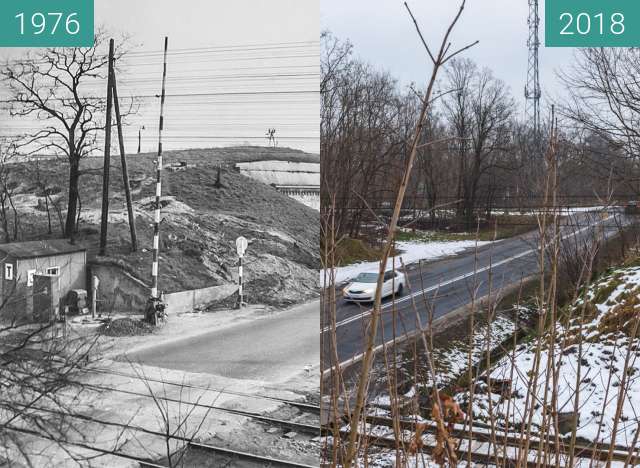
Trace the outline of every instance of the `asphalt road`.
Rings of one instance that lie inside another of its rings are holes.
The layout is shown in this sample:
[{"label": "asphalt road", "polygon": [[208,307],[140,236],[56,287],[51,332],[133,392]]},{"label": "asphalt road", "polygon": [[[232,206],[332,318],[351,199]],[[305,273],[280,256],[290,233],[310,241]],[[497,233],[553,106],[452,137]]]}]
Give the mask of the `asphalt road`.
[{"label": "asphalt road", "polygon": [[[525,235],[500,241],[467,251],[452,258],[423,264],[421,269],[418,265],[407,266],[406,275],[410,286],[400,298],[384,300],[376,344],[379,348],[383,343],[392,341],[394,334],[398,337],[418,329],[414,299],[424,327],[428,324],[429,310],[433,311],[433,318],[440,318],[472,302],[473,297],[478,299],[507,287],[519,284],[523,278],[530,276],[539,271],[539,252],[537,231]],[[340,298],[337,303],[336,320],[336,337],[338,360],[344,366],[360,357],[364,350],[365,338],[370,317],[371,305],[349,303]],[[611,212],[609,219],[603,220],[599,213],[582,213],[566,218],[561,231],[564,241],[580,245],[590,242],[596,236],[611,237],[618,232],[618,225],[629,222],[623,214]],[[327,318],[323,317],[322,324],[324,369],[330,368],[336,361],[331,358],[330,335]]]},{"label": "asphalt road", "polygon": [[160,344],[136,353],[128,354],[128,359],[148,365],[191,372],[212,374],[235,379],[262,380],[268,382],[280,382],[299,374],[309,365],[317,366],[320,351],[318,331],[319,301],[314,302],[266,315],[262,318],[239,322],[231,326],[167,344]]}]

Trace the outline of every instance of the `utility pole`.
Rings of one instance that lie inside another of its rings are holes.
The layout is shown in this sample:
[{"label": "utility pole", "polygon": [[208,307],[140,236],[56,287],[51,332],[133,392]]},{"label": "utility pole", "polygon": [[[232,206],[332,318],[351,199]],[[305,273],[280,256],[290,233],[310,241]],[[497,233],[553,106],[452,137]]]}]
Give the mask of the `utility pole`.
[{"label": "utility pole", "polygon": [[112,110],[113,98],[112,94],[113,88],[112,84],[113,72],[114,50],[114,40],[110,39],[108,67],[109,68],[107,90],[107,103],[105,129],[105,148],[103,172],[102,208],[101,217],[101,229],[99,254],[102,256],[106,255],[107,236],[108,224],[109,196],[110,151],[111,143]]},{"label": "utility pole", "polygon": [[165,37],[164,48],[164,58],[160,112],[159,129],[159,133],[158,154],[156,162],[156,201],[154,222],[153,252],[152,275],[151,299],[159,299],[158,292],[158,273],[159,251],[160,218],[161,200],[161,180],[163,162],[162,159],[162,136],[164,124],[164,111],[166,82],[167,64],[168,37]]},{"label": "utility pole", "polygon": [[140,154],[141,152],[141,134],[143,129],[144,131],[145,127],[143,126],[139,128],[138,139],[138,148],[137,153]]},{"label": "utility pole", "polygon": [[128,214],[128,218],[131,234],[132,250],[133,252],[137,251],[137,235],[130,188],[127,164],[124,144],[124,140],[122,126],[122,122],[119,105],[115,72],[114,67],[111,67],[111,79],[115,113],[117,125],[119,142],[119,149],[120,153],[124,188]]},{"label": "utility pole", "polygon": [[533,129],[536,146],[538,146],[540,135],[540,107],[541,89],[539,75],[539,48],[540,44],[539,35],[539,27],[540,23],[539,12],[539,0],[528,0],[529,8],[528,23],[529,33],[527,45],[528,47],[528,58],[527,81],[525,89],[526,108],[525,115],[527,122]]}]

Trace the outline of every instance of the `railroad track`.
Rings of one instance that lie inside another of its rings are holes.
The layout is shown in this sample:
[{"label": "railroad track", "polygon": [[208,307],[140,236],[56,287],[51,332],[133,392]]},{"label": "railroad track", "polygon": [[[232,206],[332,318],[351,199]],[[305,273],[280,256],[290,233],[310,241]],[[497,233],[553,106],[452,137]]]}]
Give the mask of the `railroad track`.
[{"label": "railroad track", "polygon": [[[158,395],[154,398],[164,401],[185,405],[200,407],[217,412],[236,415],[244,417],[267,424],[300,432],[309,435],[318,436],[320,431],[318,423],[313,424],[280,419],[271,417],[258,413],[235,409],[226,408],[199,402],[193,402],[182,399],[174,398]],[[92,384],[82,384],[85,388],[89,388],[98,391],[108,391],[142,397],[150,398],[155,397],[148,393],[139,392],[112,387]]]},{"label": "railroad track", "polygon": [[166,468],[165,466],[156,464],[151,461],[144,458],[133,455],[106,449],[81,442],[61,441],[52,436],[41,433],[37,431],[12,425],[4,425],[3,429],[24,435],[27,435],[50,441],[69,447],[79,448],[103,455],[104,456],[111,456],[130,461],[136,462],[142,466],[149,468]]},{"label": "railroad track", "polygon": [[[315,437],[320,434],[319,421],[304,422],[278,418],[259,413],[207,404],[201,400],[189,401],[183,398],[175,398],[165,395],[153,395],[148,392],[131,390],[114,386],[88,383],[70,380],[69,385],[78,385],[87,390],[103,393],[111,392],[165,401],[169,403],[200,407],[207,410],[240,416],[272,427],[276,427]],[[90,368],[82,370],[108,375],[121,376],[143,381],[178,387],[236,396],[243,398],[262,400],[289,406],[301,412],[303,417],[306,414],[320,417],[320,407],[309,403],[262,395],[226,390],[213,389],[208,387],[151,378],[110,369]],[[177,436],[169,438],[181,441],[190,451],[214,453],[229,460],[252,461],[260,466],[281,467],[309,467],[309,465],[251,453],[194,441]],[[165,434],[134,425],[98,419],[84,414],[63,412],[45,408],[31,406],[29,409],[78,419],[86,422],[144,433],[150,436],[168,438]],[[161,463],[126,453],[116,453],[96,446],[68,441],[61,443],[95,451],[100,454],[115,456],[137,462],[141,467],[165,468]],[[37,431],[14,427],[12,430],[42,437]],[[13,370],[13,372],[27,375],[24,371]],[[43,437],[50,440],[56,440],[50,437]]]},{"label": "railroad track", "polygon": [[[555,456],[551,454],[549,463],[541,462],[537,461],[534,450],[530,449],[526,461],[523,463],[518,461],[518,453],[511,447],[502,448],[493,446],[490,442],[481,442],[473,440],[464,439],[460,439],[456,450],[456,454],[460,462],[467,461],[470,451],[472,463],[490,466],[500,466],[512,468],[520,467],[524,465],[528,468],[556,468]],[[396,445],[396,438],[384,437],[369,437],[368,444],[389,449],[395,449]],[[420,452],[428,455],[432,455],[436,447],[436,438],[434,434],[427,434],[422,436],[423,444]],[[349,431],[341,431],[341,437],[348,437]],[[558,466],[564,467],[561,457]],[[406,445],[410,442],[406,440],[402,442]],[[583,466],[577,463],[573,466]],[[588,459],[581,459],[588,462]]]},{"label": "railroad track", "polygon": [[[490,427],[482,426],[473,426],[470,432],[468,427],[461,425],[455,425],[452,435],[460,440],[458,455],[461,460],[466,456],[471,448],[473,462],[495,464],[496,460],[507,466],[516,466],[521,453],[521,441],[519,433],[511,433],[496,429],[492,435]],[[555,455],[562,459],[568,457],[569,445],[561,442],[558,446],[555,440],[532,437],[530,441],[526,464],[533,468],[539,465],[537,448],[541,442],[546,446],[551,454],[550,466],[555,466]],[[590,461],[608,461],[609,449],[605,444],[594,444],[590,446],[575,444],[574,449],[574,456],[576,460]],[[612,461],[617,462],[633,465],[640,465],[640,452],[636,449],[617,447],[613,452]],[[435,447],[436,423],[427,420],[423,438],[425,452],[430,454]],[[368,438],[368,444],[385,448],[395,448],[397,444],[396,438],[366,434],[362,434]],[[367,416],[366,421],[370,424],[389,428],[390,433],[393,429],[393,422],[391,418],[376,416]],[[415,430],[415,421],[405,420],[398,421],[400,429],[412,432]],[[349,431],[341,430],[340,434],[343,438],[348,437]],[[327,427],[323,427],[323,434],[330,434],[333,432]],[[411,440],[403,440],[404,445]]]},{"label": "railroad track", "polygon": [[[75,384],[80,385],[85,389],[90,389],[100,393],[105,391],[124,394],[152,399],[154,398],[164,401],[177,404],[198,407],[217,412],[236,415],[274,426],[287,429],[309,435],[316,436],[320,434],[319,422],[307,423],[297,421],[280,419],[253,412],[206,404],[199,401],[195,402],[190,401],[180,398],[174,398],[162,395],[152,395],[148,393],[139,392],[110,386],[91,384],[75,381],[69,381],[70,384]],[[299,402],[290,402],[286,400],[277,399],[278,403],[288,404],[293,407],[300,409]],[[312,406],[315,412],[313,405],[301,404],[305,410],[308,406]],[[19,371],[13,371],[26,375],[26,373]]]},{"label": "railroad track", "polygon": [[[222,395],[229,395],[252,399],[268,401],[289,405],[310,413],[314,413],[319,415],[321,410],[319,405],[303,402],[264,395],[202,386],[179,382],[173,382],[169,380],[161,379],[157,379],[144,375],[133,374],[112,369],[92,366],[82,368],[82,371],[88,373],[95,373],[119,376],[151,382],[160,383],[167,385],[197,390],[208,391],[215,392]],[[20,351],[29,351],[40,352],[41,350],[33,348],[24,348]],[[62,362],[64,360],[48,357],[48,361],[55,361]],[[27,356],[23,356],[23,359],[33,359]],[[0,348],[4,346],[0,343]]]},{"label": "railroad track", "polygon": [[238,396],[251,399],[255,399],[279,403],[286,404],[311,413],[320,414],[320,406],[308,403],[268,396],[224,389],[220,389],[178,382],[174,382],[162,379],[156,379],[146,376],[137,375],[111,369],[95,367],[82,369],[86,372],[90,372],[113,375],[131,378],[173,386],[181,387],[190,389],[215,392],[220,394]]},{"label": "railroad track", "polygon": [[[80,413],[70,413],[55,409],[32,405],[21,405],[15,404],[31,411],[52,414],[58,416],[77,419],[87,423],[92,423],[107,427],[121,429],[123,434],[127,431],[138,432],[150,436],[160,437],[164,443],[168,440],[184,443],[184,447],[179,450],[187,449],[222,455],[231,460],[237,460],[250,461],[274,468],[278,467],[295,468],[317,468],[317,465],[310,465],[294,461],[256,454],[213,445],[208,443],[196,442],[189,438],[177,434],[172,435],[142,427],[138,425],[104,420]],[[166,468],[164,464],[141,457],[119,451],[109,450],[97,446],[75,441],[58,440],[54,437],[28,429],[10,425],[5,427],[9,430],[30,435],[70,446],[74,446],[106,455],[113,456],[137,462],[142,468]]]},{"label": "railroad track", "polygon": [[[251,461],[263,464],[270,467],[274,467],[279,466],[293,468],[317,468],[317,465],[311,465],[268,457],[266,456],[260,456],[240,451],[217,447],[214,447],[210,445],[192,442],[188,444],[188,449],[194,451],[194,450],[209,453],[217,453],[228,457],[233,460],[238,460]],[[145,467],[145,465],[140,466]]]}]

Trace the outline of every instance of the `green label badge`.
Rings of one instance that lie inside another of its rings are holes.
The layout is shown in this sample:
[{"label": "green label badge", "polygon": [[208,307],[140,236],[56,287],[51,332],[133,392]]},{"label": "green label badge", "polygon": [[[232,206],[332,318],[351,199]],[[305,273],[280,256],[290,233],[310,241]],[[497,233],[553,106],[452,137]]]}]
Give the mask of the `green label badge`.
[{"label": "green label badge", "polygon": [[94,37],[94,0],[0,0],[0,47],[89,47],[93,45]]},{"label": "green label badge", "polygon": [[550,47],[631,47],[640,46],[640,1],[636,0],[545,0],[545,46]]}]

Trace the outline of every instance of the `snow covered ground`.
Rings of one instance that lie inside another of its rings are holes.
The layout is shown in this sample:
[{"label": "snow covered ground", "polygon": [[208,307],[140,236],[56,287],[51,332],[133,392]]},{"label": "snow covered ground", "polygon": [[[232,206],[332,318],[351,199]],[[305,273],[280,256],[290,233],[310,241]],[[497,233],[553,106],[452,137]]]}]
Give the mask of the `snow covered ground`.
[{"label": "snow covered ground", "polygon": [[[460,252],[487,244],[489,242],[471,240],[467,241],[437,241],[433,242],[415,241],[409,241],[397,242],[396,249],[403,252],[399,255],[388,259],[387,264],[387,269],[391,269],[395,266],[396,269],[402,269],[402,264],[407,265],[418,262],[421,260],[434,260],[455,254]],[[335,268],[335,283],[338,284],[345,282],[355,277],[362,272],[373,271],[378,271],[379,266],[379,262],[362,262],[354,264]],[[330,272],[324,271],[320,271],[321,284],[324,284],[325,273],[328,278]]]},{"label": "snow covered ground", "polygon": [[[547,385],[549,400],[552,394],[553,382],[546,383],[548,370],[556,370],[558,377],[557,412],[573,412],[576,395],[579,395],[577,436],[588,440],[608,443],[612,440],[617,404],[622,400],[621,415],[616,429],[616,444],[630,447],[640,426],[640,346],[640,339],[633,336],[633,329],[640,313],[640,267],[632,267],[611,272],[593,286],[586,295],[585,319],[580,330],[580,316],[584,303],[580,299],[574,306],[570,323],[557,326],[557,337],[554,353],[550,353],[548,344],[543,346],[537,380],[534,386],[536,340],[518,347],[514,355],[506,356],[492,368],[491,377],[495,379],[512,379],[512,397],[506,397],[488,392],[477,394],[474,400],[474,410],[477,417],[488,419],[492,413],[500,423],[509,420],[511,425],[527,418],[531,411],[525,404],[528,388],[543,401]],[[538,427],[543,424],[543,407],[551,404],[550,400],[544,404],[541,400],[533,411],[533,423]],[[463,394],[457,398],[462,402],[468,398]],[[480,384],[480,390],[486,390],[486,385]],[[626,372],[626,386],[623,378]]]},{"label": "snow covered ground", "polygon": [[[469,356],[469,344],[468,340],[451,340],[446,348],[437,348],[433,350],[433,357],[436,368],[436,381],[439,386],[443,387],[451,384],[463,374],[468,372]],[[501,314],[496,316],[490,325],[486,324],[479,326],[474,330],[473,345],[471,349],[471,358],[473,367],[482,359],[486,359],[487,348],[491,352],[516,332],[516,323],[513,317]],[[425,380],[417,385],[428,388],[433,385],[432,376],[427,374]],[[521,312],[520,324],[525,319],[526,309]],[[411,362],[406,362],[407,366],[411,366]]]},{"label": "snow covered ground", "polygon": [[[555,210],[561,216],[572,214],[574,213],[601,212],[611,209],[611,207],[599,206],[591,206],[587,207],[560,207]],[[551,210],[545,210],[527,209],[523,210],[513,209],[508,210],[495,210],[494,213],[498,215],[540,215]]]}]

